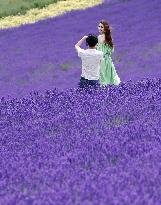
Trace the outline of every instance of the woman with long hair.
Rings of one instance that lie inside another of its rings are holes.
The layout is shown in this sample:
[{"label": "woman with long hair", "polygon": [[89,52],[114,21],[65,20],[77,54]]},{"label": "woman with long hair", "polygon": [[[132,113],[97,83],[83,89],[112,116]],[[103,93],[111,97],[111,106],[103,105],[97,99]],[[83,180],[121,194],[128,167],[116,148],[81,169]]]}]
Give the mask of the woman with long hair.
[{"label": "woman with long hair", "polygon": [[101,86],[104,86],[110,84],[119,85],[119,84],[121,81],[117,73],[111,57],[114,50],[114,46],[113,41],[111,34],[111,29],[107,21],[105,20],[101,20],[98,26],[98,30],[100,34],[98,37],[98,39],[97,50],[102,51],[104,55],[104,59],[101,64],[100,77],[99,81]]}]

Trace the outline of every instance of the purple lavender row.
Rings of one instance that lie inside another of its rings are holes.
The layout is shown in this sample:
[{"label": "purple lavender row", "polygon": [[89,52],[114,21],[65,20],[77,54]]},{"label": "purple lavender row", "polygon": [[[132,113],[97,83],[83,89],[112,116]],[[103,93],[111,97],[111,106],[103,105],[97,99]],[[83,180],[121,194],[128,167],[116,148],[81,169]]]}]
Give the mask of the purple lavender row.
[{"label": "purple lavender row", "polygon": [[160,116],[161,110],[161,79],[154,78],[136,82],[129,81],[126,83],[122,83],[117,87],[112,85],[105,89],[100,88],[87,91],[72,89],[62,92],[57,89],[49,90],[42,94],[36,92],[30,93],[30,97],[19,99],[13,98],[7,101],[3,97],[0,102],[0,195],[0,204],[11,205],[9,204],[24,205],[69,205],[73,204],[80,205],[84,204],[93,205],[102,204],[121,205],[125,204],[142,205],[160,205],[161,197],[160,193],[161,189],[161,165],[160,161],[161,155],[161,120]]},{"label": "purple lavender row", "polygon": [[5,96],[9,95],[17,97],[27,96],[31,90],[44,91],[47,89],[53,89],[55,86],[61,90],[77,87],[81,71],[81,63],[75,52],[74,46],[78,39],[90,32],[98,34],[97,28],[98,24],[101,19],[107,19],[109,23],[113,28],[112,33],[115,45],[115,50],[113,58],[116,69],[121,80],[125,82],[130,79],[136,81],[148,77],[161,77],[160,67],[161,42],[160,37],[161,7],[160,0],[150,1],[143,0],[127,1],[105,1],[102,5],[82,11],[73,11],[62,16],[41,21],[31,25],[25,25],[19,28],[9,29],[0,31],[0,85],[1,89],[0,96]]}]

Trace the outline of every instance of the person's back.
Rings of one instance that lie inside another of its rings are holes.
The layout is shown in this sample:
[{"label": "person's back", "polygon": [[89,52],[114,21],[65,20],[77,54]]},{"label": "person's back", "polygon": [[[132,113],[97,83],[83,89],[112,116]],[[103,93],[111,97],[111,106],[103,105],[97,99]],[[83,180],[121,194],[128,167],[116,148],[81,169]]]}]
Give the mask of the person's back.
[{"label": "person's back", "polygon": [[102,58],[102,52],[98,51],[95,49],[90,49],[90,48],[86,50],[82,50],[82,49],[78,51],[78,56],[80,56],[82,61],[82,72],[81,76],[85,78],[85,79],[92,80],[99,80],[100,72],[100,62]]},{"label": "person's back", "polygon": [[[96,50],[96,46],[98,42],[98,38],[97,37],[93,35],[89,35],[82,38],[75,46],[76,49],[78,53],[78,56],[81,58],[82,62],[82,72],[79,86],[81,87],[83,81],[83,84],[88,84],[93,85],[98,84],[98,82],[100,75],[100,66],[101,62],[103,59],[103,52],[101,51]],[[86,42],[88,46],[88,49],[86,50],[80,48],[80,46],[84,39],[86,39]]]}]

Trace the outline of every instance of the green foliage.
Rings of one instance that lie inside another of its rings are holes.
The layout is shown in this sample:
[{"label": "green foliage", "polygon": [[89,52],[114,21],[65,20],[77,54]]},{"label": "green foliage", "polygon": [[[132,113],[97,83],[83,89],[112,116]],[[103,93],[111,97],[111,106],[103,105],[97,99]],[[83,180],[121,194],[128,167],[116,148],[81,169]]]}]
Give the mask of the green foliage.
[{"label": "green foliage", "polygon": [[63,71],[66,71],[71,68],[71,64],[68,62],[61,64],[61,67]]},{"label": "green foliage", "polygon": [[27,11],[28,10],[33,9],[31,8],[36,8],[40,9],[45,7],[49,5],[50,4],[57,3],[59,1],[65,1],[63,0],[0,0],[0,18],[2,18],[8,16],[12,16],[20,14],[20,15],[24,15]]},{"label": "green foliage", "polygon": [[112,118],[108,118],[106,122],[106,125],[111,126],[115,125],[116,126],[126,125],[127,124],[133,121],[133,118],[127,115],[128,116],[113,116]]}]

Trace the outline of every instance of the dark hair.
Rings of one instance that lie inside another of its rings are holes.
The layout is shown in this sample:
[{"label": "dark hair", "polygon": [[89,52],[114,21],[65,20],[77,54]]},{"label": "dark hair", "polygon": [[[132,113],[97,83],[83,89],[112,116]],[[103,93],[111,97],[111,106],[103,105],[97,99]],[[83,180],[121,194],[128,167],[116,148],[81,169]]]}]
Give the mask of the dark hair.
[{"label": "dark hair", "polygon": [[113,48],[114,47],[113,40],[111,34],[111,29],[107,21],[105,20],[101,20],[100,23],[104,26],[105,36],[105,44],[107,44]]},{"label": "dark hair", "polygon": [[96,46],[97,42],[98,44],[98,39],[96,35],[92,34],[89,34],[87,38],[86,39],[86,45],[90,47],[92,47]]}]

